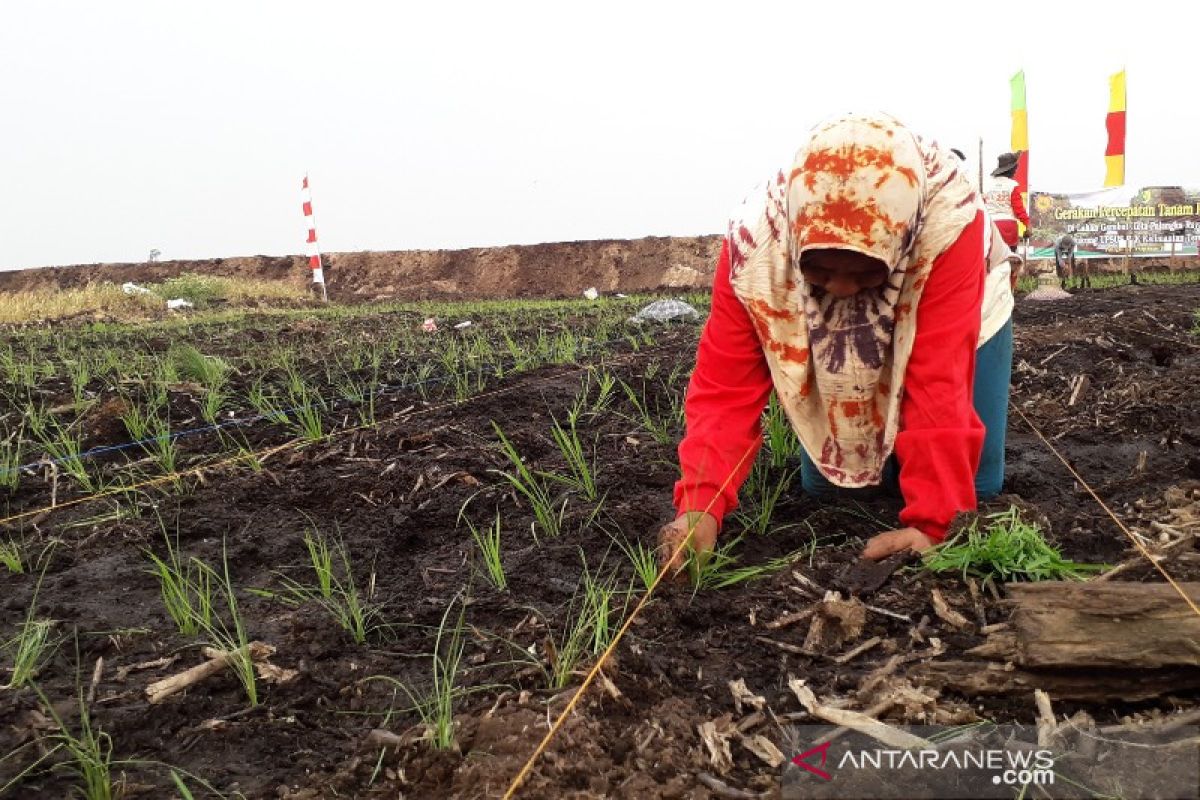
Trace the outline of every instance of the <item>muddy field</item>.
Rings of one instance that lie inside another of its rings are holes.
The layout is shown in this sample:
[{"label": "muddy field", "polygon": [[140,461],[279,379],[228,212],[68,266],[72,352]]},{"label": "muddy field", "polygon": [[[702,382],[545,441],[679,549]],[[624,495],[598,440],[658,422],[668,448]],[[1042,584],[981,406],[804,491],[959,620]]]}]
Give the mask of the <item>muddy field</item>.
[{"label": "muddy field", "polygon": [[[652,346],[619,345],[595,362],[547,366],[506,377],[472,398],[432,400],[402,391],[386,398],[377,426],[272,453],[257,470],[213,468],[176,486],[149,487],[138,497],[67,506],[10,521],[0,531],[35,552],[54,544],[36,599],[36,617],[55,620],[53,650],[35,683],[67,726],[78,731],[82,695],[93,727],[111,738],[113,771],[127,797],[172,797],[172,767],[197,796],[499,798],[571,696],[591,658],[555,676],[581,596],[581,575],[610,576],[617,587],[609,620],[614,629],[642,592],[619,542],[652,545],[654,529],[669,518],[677,405],[693,355],[697,328],[684,326],[659,336]],[[516,795],[531,798],[689,798],[774,796],[782,771],[754,752],[752,736],[764,736],[789,759],[801,746],[787,727],[806,718],[788,677],[802,678],[821,700],[868,709],[881,691],[914,690],[882,715],[892,722],[1033,721],[1032,689],[981,696],[931,682],[929,664],[986,659],[970,653],[1009,612],[997,592],[895,562],[875,571],[856,561],[865,538],[896,525],[897,499],[881,497],[821,504],[800,494],[797,480],[775,509],[766,533],[747,533],[736,552],[739,567],[789,557],[790,566],[725,589],[661,586]],[[1166,531],[1194,530],[1200,515],[1200,338],[1191,333],[1200,286],[1172,286],[1082,292],[1068,302],[1018,305],[1013,404],[1057,447],[1127,526],[1156,543]],[[164,529],[183,555],[228,568],[248,637],[275,648],[269,662],[289,673],[276,685],[261,680],[254,706],[227,671],[153,705],[146,686],[202,662],[203,637],[180,635],[167,615],[145,552],[164,553]],[[1049,536],[1070,559],[1115,565],[1131,557],[1129,541],[1016,413],[1010,416],[1005,507],[1015,498],[1048,523]],[[495,422],[533,470],[568,472],[550,432],[580,397],[586,374],[593,381],[578,426],[596,446],[597,500],[563,490],[560,535],[549,537],[500,471],[514,471],[499,448]],[[72,778],[45,769],[61,752],[19,778],[47,749],[53,722],[33,688],[0,692],[0,783],[12,797],[65,797]],[[317,601],[296,604],[282,588],[307,576],[306,530],[342,539],[350,556],[355,584],[372,611],[365,642],[357,644]],[[1200,687],[1170,680],[1132,700],[1127,677],[1099,672],[1089,679],[1097,690],[1055,706],[1063,715],[1085,710],[1100,724],[1198,706]],[[453,748],[431,749],[413,702],[430,690],[439,632],[462,613],[463,651],[455,676]],[[0,639],[10,636],[29,615],[38,574],[0,577]],[[483,529],[499,514],[506,590],[490,584],[466,522]],[[626,394],[595,403],[603,371],[639,388],[666,427],[650,431]],[[864,619],[812,630],[812,618],[838,611],[827,604],[791,625],[786,618],[825,602],[827,590],[865,610]],[[49,504],[49,482],[27,481],[7,502],[8,516]],[[1190,543],[1165,564],[1178,579],[1200,579],[1200,555]],[[1122,570],[1116,581],[1161,581],[1147,562]],[[969,624],[953,625],[933,605],[934,588]],[[704,743],[703,724],[727,742],[728,762]],[[268,447],[286,438],[266,425],[250,443]],[[729,682],[740,680],[763,702],[736,701]],[[139,510],[97,522],[97,513],[123,507]],[[789,464],[765,473],[776,481],[795,467]]]}]

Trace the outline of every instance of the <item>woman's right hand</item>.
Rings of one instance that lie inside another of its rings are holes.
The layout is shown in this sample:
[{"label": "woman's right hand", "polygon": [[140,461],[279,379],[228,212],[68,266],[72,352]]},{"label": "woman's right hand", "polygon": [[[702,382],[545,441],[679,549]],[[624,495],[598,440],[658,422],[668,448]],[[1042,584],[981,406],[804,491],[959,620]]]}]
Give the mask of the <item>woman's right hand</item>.
[{"label": "woman's right hand", "polygon": [[683,570],[690,550],[687,546],[680,547],[691,530],[690,549],[703,560],[714,547],[719,530],[719,524],[715,517],[707,513],[698,511],[683,514],[660,529],[658,535],[659,547],[658,552],[660,565],[666,568],[668,579],[675,577]]}]

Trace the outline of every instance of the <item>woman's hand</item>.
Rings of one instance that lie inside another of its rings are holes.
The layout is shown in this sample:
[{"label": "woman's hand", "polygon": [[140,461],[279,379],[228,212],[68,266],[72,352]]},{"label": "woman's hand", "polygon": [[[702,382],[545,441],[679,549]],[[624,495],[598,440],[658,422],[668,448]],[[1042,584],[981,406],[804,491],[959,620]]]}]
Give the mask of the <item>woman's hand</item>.
[{"label": "woman's hand", "polygon": [[896,553],[909,549],[920,552],[936,545],[938,541],[915,528],[910,527],[878,534],[869,540],[863,552],[863,557],[874,560],[880,560]]},{"label": "woman's hand", "polygon": [[659,547],[658,552],[660,565],[667,568],[667,579],[675,576],[684,568],[689,550],[687,546],[680,547],[691,529],[691,549],[701,558],[711,551],[715,543],[719,528],[718,521],[712,515],[702,512],[690,512],[679,517],[661,528],[658,534]]}]

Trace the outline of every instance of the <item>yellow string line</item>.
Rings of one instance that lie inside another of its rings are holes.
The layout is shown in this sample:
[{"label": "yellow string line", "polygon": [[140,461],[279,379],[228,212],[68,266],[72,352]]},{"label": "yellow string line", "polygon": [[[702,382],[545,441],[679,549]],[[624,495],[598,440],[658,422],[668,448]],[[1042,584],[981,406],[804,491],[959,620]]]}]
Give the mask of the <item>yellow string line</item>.
[{"label": "yellow string line", "polygon": [[1187,594],[1135,534],[1131,532],[1066,459],[1040,431],[1015,403],[1011,406],[1042,442],[1058,459],[1133,543],[1136,549],[1151,563],[1197,615],[1200,616],[1200,608]]},{"label": "yellow string line", "polygon": [[[0,527],[15,521],[121,494],[126,494],[208,471],[215,471],[242,461],[261,460],[288,449],[316,442],[303,438],[298,438],[263,450],[240,453],[227,459],[200,465],[181,472],[173,472],[137,483],[116,488],[0,518]],[[470,397],[395,415],[383,421],[394,422],[467,403],[513,390],[526,384],[515,383]],[[331,432],[318,441],[324,442],[354,432],[367,429],[379,424],[378,420],[375,424],[365,423]],[[607,363],[619,363],[624,360],[630,360],[635,356],[659,350],[666,344],[637,353],[632,353],[610,359]],[[583,365],[548,376],[552,379],[589,369],[596,365]]]},{"label": "yellow string line", "polygon": [[[645,606],[675,560],[690,543],[696,526],[703,517],[697,517],[696,522],[690,525],[687,533],[667,559],[654,580],[586,676],[582,683],[512,782],[503,796],[503,800],[511,800],[526,778],[536,762],[579,702],[619,643],[634,620]],[[749,455],[756,450],[756,443],[752,443],[743,454],[707,505],[703,513],[708,513],[717,499],[726,488]]]}]

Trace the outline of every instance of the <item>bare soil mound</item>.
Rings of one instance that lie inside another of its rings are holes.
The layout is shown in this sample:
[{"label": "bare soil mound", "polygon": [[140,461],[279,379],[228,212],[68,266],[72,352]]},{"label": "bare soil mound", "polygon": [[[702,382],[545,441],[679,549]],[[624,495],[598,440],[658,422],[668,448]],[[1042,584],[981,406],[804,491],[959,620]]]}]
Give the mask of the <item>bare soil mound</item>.
[{"label": "bare soil mound", "polygon": [[[325,254],[326,274],[330,294],[339,299],[396,298],[400,299],[576,296],[591,286],[603,292],[635,292],[706,287],[711,280],[721,240],[716,235],[701,237],[651,237],[634,240],[601,240],[455,250],[369,251]],[[0,291],[13,292],[52,288],[76,288],[99,282],[154,282],[186,273],[287,281],[302,287],[311,277],[303,256],[259,256],[145,263],[99,264],[31,269],[0,272]]]}]

